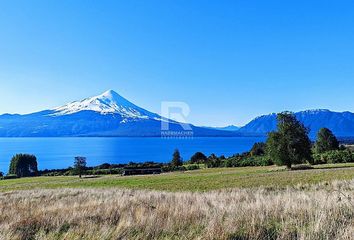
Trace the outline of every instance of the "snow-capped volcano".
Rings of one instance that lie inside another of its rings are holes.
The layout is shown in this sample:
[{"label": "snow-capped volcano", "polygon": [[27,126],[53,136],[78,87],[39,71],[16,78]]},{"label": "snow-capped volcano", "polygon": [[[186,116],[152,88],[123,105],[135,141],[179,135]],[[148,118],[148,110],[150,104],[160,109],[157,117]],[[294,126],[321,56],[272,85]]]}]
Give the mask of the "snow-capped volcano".
[{"label": "snow-capped volcano", "polygon": [[[12,115],[8,114],[0,115],[0,137],[40,137],[85,136],[117,136],[151,137],[162,136],[162,121],[168,124],[170,132],[184,132],[183,126],[178,122],[164,118],[155,113],[150,112],[135,105],[112,90],[109,90],[100,95],[69,103],[63,106],[52,109],[24,115]],[[193,136],[230,136],[228,132],[192,126]]]},{"label": "snow-capped volcano", "polygon": [[81,101],[76,101],[72,102],[60,107],[53,109],[54,113],[51,115],[56,116],[68,115],[84,111],[93,111],[99,113],[103,115],[110,114],[119,114],[122,118],[139,119],[161,119],[159,115],[150,112],[137,106],[118,94],[114,90],[109,90],[100,95],[85,99]]}]

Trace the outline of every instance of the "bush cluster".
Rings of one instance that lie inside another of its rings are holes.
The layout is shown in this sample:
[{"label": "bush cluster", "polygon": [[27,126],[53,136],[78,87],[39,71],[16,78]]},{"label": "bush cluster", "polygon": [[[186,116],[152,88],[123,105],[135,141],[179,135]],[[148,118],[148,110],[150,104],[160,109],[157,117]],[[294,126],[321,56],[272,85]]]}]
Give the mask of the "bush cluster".
[{"label": "bush cluster", "polygon": [[162,172],[166,172],[183,171],[190,171],[200,169],[200,166],[197,164],[189,164],[181,166],[174,166],[171,164],[166,164],[162,166]]},{"label": "bush cluster", "polygon": [[271,159],[267,156],[248,156],[246,157],[236,157],[227,159],[225,168],[226,167],[236,167],[255,166],[267,166],[275,164],[270,160]]},{"label": "bush cluster", "polygon": [[268,157],[264,155],[260,156],[252,156],[247,153],[247,154],[236,155],[229,158],[221,159],[223,158],[210,158],[206,164],[207,168],[228,167],[236,167],[257,166],[267,166],[275,164]]},{"label": "bush cluster", "polygon": [[117,168],[101,169],[97,169],[95,168],[91,170],[87,170],[86,169],[85,174],[90,175],[103,175],[118,174],[122,174],[123,172],[123,168]]},{"label": "bush cluster", "polygon": [[332,150],[334,151],[329,151],[322,153],[317,153],[313,155],[313,164],[317,164],[336,163],[343,163],[354,162],[354,153],[349,150]]}]

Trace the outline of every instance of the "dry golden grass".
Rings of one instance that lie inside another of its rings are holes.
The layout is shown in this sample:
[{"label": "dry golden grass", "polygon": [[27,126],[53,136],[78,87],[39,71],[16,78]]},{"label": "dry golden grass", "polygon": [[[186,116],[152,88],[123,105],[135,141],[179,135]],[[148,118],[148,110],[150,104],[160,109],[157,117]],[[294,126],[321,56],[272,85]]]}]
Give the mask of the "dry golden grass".
[{"label": "dry golden grass", "polygon": [[4,193],[0,193],[0,239],[312,239],[354,239],[354,209],[353,202],[350,198],[354,192],[354,181],[336,181],[330,184],[304,185],[285,189],[275,189],[257,188],[224,190],[201,193],[176,193],[144,190],[104,189],[63,189],[16,191]]}]

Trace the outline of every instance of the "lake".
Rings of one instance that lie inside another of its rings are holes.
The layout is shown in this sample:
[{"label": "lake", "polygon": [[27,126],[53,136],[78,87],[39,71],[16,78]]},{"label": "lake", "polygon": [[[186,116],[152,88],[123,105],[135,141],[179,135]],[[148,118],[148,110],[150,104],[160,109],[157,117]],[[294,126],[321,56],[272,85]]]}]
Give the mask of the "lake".
[{"label": "lake", "polygon": [[36,155],[39,169],[51,169],[66,168],[73,165],[74,156],[85,156],[87,159],[88,166],[95,166],[104,163],[120,163],[154,161],[157,162],[170,162],[174,149],[179,149],[184,160],[188,160],[195,152],[200,151],[208,155],[212,153],[228,156],[250,150],[253,144],[265,140],[265,138],[259,137],[218,137],[179,139],[145,138],[102,138],[0,138],[0,171],[7,173],[9,164],[11,157],[17,153],[28,153]]}]

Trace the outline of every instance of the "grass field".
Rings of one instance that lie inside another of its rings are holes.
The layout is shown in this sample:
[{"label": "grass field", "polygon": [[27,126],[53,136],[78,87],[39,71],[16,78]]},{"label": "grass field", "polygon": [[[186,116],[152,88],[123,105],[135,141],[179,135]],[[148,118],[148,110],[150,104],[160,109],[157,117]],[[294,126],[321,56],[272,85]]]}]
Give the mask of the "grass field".
[{"label": "grass field", "polygon": [[70,240],[135,239],[221,239],[229,240],[258,239],[295,239],[312,240],[335,239],[353,239],[354,231],[354,207],[352,198],[354,191],[354,181],[335,181],[330,183],[292,187],[284,189],[264,189],[266,188],[221,190],[206,192],[171,192],[112,188],[100,189],[85,188],[77,189],[45,189],[14,191],[0,194],[0,239],[39,240],[66,239]]},{"label": "grass field", "polygon": [[344,164],[319,165],[314,167],[316,169],[306,170],[286,171],[284,168],[272,166],[266,167],[221,168],[196,170],[195,171],[185,172],[168,173],[159,175],[135,176],[128,176],[124,177],[116,175],[108,176],[102,176],[94,178],[85,178],[81,179],[72,176],[64,177],[40,177],[6,180],[0,181],[0,192],[15,190],[44,189],[61,188],[104,188],[113,187],[139,189],[144,189],[170,191],[206,191],[230,188],[244,188],[255,187],[280,188],[288,186],[295,186],[299,184],[314,184],[325,181],[340,180],[348,180],[354,177],[354,163]]},{"label": "grass field", "polygon": [[157,175],[124,177],[115,175],[80,179],[76,177],[40,177],[5,180],[0,181],[0,239],[17,239],[21,240],[36,239],[86,239],[90,240],[107,239],[251,239],[351,239],[354,235],[354,164],[318,165],[309,170],[286,171],[282,166],[206,169],[182,173],[172,173]]}]

